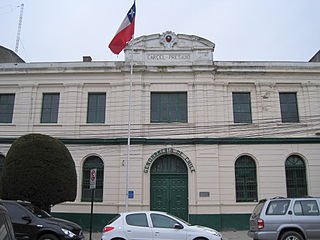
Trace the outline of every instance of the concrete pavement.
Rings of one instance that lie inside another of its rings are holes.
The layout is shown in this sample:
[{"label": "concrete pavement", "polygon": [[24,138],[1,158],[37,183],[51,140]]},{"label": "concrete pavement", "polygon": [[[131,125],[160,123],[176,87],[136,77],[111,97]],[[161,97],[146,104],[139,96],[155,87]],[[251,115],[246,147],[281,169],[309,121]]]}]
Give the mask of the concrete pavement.
[{"label": "concrete pavement", "polygon": [[[253,240],[247,236],[247,231],[221,231],[221,232],[223,239],[224,240]],[[92,237],[91,240],[101,240],[102,233],[98,232],[99,233],[94,232],[96,233],[92,233]],[[84,233],[85,237],[85,240],[90,240],[89,237],[89,233],[87,232]]]},{"label": "concrete pavement", "polygon": [[252,240],[252,239],[248,237],[247,232],[248,231],[222,231],[221,233],[224,240]]}]

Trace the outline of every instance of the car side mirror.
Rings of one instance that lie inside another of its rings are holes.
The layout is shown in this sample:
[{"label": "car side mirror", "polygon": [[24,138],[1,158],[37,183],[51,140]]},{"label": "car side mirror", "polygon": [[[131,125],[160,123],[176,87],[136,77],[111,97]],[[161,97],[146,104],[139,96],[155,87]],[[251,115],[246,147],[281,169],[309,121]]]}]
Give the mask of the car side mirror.
[{"label": "car side mirror", "polygon": [[183,229],[183,226],[180,224],[176,223],[174,226],[174,229]]},{"label": "car side mirror", "polygon": [[292,215],[293,214],[291,210],[287,212],[289,213],[287,214]]},{"label": "car side mirror", "polygon": [[21,218],[29,223],[33,222],[32,221],[31,217],[26,215],[27,216],[24,216]]}]

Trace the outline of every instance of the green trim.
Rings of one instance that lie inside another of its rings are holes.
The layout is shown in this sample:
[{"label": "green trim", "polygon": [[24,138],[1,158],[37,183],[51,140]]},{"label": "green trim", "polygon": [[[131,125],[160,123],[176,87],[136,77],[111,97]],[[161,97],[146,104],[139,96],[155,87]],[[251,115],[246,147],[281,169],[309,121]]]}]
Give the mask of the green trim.
[{"label": "green trim", "polygon": [[[54,217],[60,218],[74,222],[78,224],[82,227],[84,231],[89,231],[90,229],[90,213],[49,213]],[[95,232],[102,232],[102,231],[104,227],[116,214],[95,214],[97,213],[93,214],[92,223],[92,231]]]},{"label": "green trim", "polygon": [[220,231],[223,230],[248,230],[249,228],[249,219],[251,214],[190,214],[189,217],[189,222],[192,224],[206,226]]},{"label": "green trim", "polygon": [[[131,138],[131,144],[136,145],[168,145],[166,144],[174,145],[178,145],[211,144],[227,145],[242,144],[305,144],[313,144],[320,143],[320,137],[310,137],[308,138],[304,137],[299,138],[175,138],[163,139],[153,138],[155,139],[147,138]],[[111,139],[95,138],[78,138],[80,139],[72,138],[62,138],[61,141],[65,144],[84,144],[115,145],[127,145],[127,138],[115,138]],[[18,138],[0,138],[0,143],[10,144]]]},{"label": "green trim", "polygon": [[[224,230],[245,230],[249,229],[249,222],[250,214],[189,214],[189,222],[196,225],[200,225],[210,227],[219,231]],[[51,213],[52,216],[65,219],[79,224],[82,227],[84,231],[89,231],[90,221],[90,213]],[[107,224],[107,222],[113,218],[117,214],[93,214],[93,232],[102,232],[103,227]]]}]

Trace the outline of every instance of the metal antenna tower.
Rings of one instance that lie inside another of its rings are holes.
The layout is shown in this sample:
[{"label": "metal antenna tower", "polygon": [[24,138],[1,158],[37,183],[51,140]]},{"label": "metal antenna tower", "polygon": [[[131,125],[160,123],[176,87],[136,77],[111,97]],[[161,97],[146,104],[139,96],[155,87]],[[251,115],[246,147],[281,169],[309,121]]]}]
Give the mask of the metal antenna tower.
[{"label": "metal antenna tower", "polygon": [[24,4],[22,3],[20,7],[20,14],[18,28],[16,41],[15,52],[17,53],[18,51],[20,39],[20,37],[22,22],[23,14]]}]

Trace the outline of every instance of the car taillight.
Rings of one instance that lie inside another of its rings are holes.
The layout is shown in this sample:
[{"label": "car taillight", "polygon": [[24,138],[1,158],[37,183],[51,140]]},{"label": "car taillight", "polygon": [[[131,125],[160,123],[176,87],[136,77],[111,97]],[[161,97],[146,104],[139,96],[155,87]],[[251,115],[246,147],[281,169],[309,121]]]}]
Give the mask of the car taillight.
[{"label": "car taillight", "polygon": [[264,227],[264,223],[263,219],[258,219],[257,223],[258,227],[258,229],[263,229]]},{"label": "car taillight", "polygon": [[108,226],[104,227],[103,232],[108,232],[114,229],[114,227],[106,227]]}]

